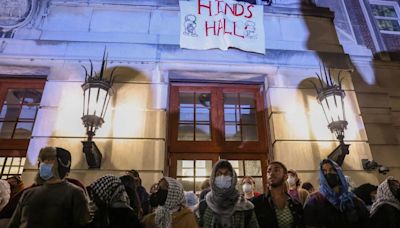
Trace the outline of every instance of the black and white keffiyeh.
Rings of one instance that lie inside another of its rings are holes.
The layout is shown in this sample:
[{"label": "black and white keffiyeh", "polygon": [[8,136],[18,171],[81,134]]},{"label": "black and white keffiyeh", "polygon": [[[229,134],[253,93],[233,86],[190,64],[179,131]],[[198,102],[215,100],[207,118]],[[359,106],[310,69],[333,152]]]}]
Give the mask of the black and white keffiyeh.
[{"label": "black and white keffiyeh", "polygon": [[380,207],[385,204],[388,204],[394,207],[399,210],[400,210],[400,202],[395,196],[391,190],[389,186],[389,180],[394,180],[394,178],[390,176],[385,181],[381,183],[378,187],[376,198],[376,200],[373,204],[371,208],[370,213],[371,216],[376,213],[379,208]]},{"label": "black and white keffiyeh", "polygon": [[102,177],[93,182],[90,186],[92,190],[100,199],[102,201],[107,205],[110,206],[115,199],[124,199],[126,194],[125,189],[121,181],[118,177],[111,175],[106,175]]},{"label": "black and white keffiyeh", "polygon": [[155,223],[157,228],[171,228],[172,217],[172,213],[176,211],[183,205],[185,205],[186,201],[184,194],[184,190],[182,184],[180,183],[175,179],[168,177],[164,177],[162,178],[168,182],[168,192],[166,200],[164,205],[158,207],[155,212]]}]

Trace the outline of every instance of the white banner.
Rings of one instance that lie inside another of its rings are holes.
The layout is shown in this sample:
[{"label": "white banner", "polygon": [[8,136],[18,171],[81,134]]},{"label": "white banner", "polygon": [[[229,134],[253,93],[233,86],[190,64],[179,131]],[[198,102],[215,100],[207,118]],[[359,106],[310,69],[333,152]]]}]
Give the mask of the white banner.
[{"label": "white banner", "polygon": [[265,43],[263,19],[263,5],[255,5],[244,2],[239,2],[232,0],[192,0],[188,1],[180,1],[181,19],[180,47],[184,48],[202,50],[216,48],[226,50],[230,47],[238,48],[242,50],[247,51],[265,54]]}]

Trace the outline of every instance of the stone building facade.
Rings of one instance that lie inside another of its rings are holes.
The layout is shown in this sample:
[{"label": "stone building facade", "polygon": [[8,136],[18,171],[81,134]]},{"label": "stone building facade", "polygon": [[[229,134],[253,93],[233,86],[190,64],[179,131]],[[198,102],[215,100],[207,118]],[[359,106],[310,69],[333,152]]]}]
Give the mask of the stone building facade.
[{"label": "stone building facade", "polygon": [[[64,147],[72,152],[72,176],[87,184],[104,174],[120,174],[129,169],[139,169],[144,185],[148,187],[164,175],[171,175],[183,181],[187,190],[198,190],[198,184],[209,174],[213,162],[220,158],[232,160],[240,176],[252,175],[257,177],[258,188],[262,189],[266,162],[273,159],[281,161],[290,168],[297,169],[302,180],[317,183],[319,161],[330,153],[339,143],[329,130],[321,108],[316,99],[316,92],[308,81],[314,77],[322,61],[332,68],[334,76],[341,70],[344,77],[343,86],[346,92],[345,102],[348,125],[344,140],[350,144],[350,154],[346,157],[343,167],[347,174],[352,177],[356,185],[367,182],[377,184],[381,176],[374,171],[363,171],[361,159],[374,159],[389,167],[391,175],[400,177],[399,135],[398,118],[400,97],[397,84],[398,66],[395,62],[385,62],[374,59],[366,41],[361,42],[350,22],[351,14],[332,13],[347,4],[329,6],[329,1],[317,1],[317,6],[308,1],[274,1],[270,6],[264,5],[264,18],[266,55],[245,52],[235,49],[224,51],[214,49],[202,51],[179,48],[179,3],[175,0],[152,0],[142,1],[114,0],[64,1],[58,0],[32,1],[17,1],[25,5],[25,12],[18,12],[19,16],[1,11],[0,69],[3,107],[9,85],[23,79],[27,88],[40,81],[35,91],[41,93],[41,99],[36,104],[35,122],[24,136],[21,132],[23,127],[14,127],[10,137],[5,132],[0,147],[3,157],[26,157],[25,164],[20,160],[13,170],[21,173],[27,183],[32,182],[37,170],[37,156],[40,148],[46,145]],[[89,59],[99,70],[105,46],[109,53],[109,69],[117,67],[113,97],[103,125],[93,137],[103,156],[101,169],[88,170],[80,141],[85,140],[85,130],[81,122],[84,74],[82,66],[89,66]],[[190,94],[203,105],[198,112],[211,112],[212,119],[199,124],[210,126],[196,134],[209,138],[211,144],[181,144],[175,139],[181,137],[176,116],[177,104],[186,99],[179,97],[180,91]],[[229,106],[221,103],[221,97],[231,93],[243,98],[253,93],[247,114],[248,118],[257,118],[256,124],[236,124],[236,131],[231,129],[218,114],[229,113],[224,108]],[[238,137],[238,129],[242,132],[256,131],[259,144],[246,142],[242,133],[236,144],[221,139],[230,131],[237,132],[228,137]],[[3,176],[15,166],[3,159]],[[222,105],[218,108],[210,107],[203,98],[216,95],[210,102]],[[12,143],[15,135],[20,137],[18,146]],[[10,4],[8,0],[1,0],[0,4]]]}]

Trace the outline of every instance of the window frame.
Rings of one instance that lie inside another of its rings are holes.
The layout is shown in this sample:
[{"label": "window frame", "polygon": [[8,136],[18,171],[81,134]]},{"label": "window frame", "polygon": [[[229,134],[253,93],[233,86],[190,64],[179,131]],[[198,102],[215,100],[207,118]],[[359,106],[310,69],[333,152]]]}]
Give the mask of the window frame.
[{"label": "window frame", "polygon": [[375,0],[369,0],[369,6],[371,10],[371,14],[374,19],[375,24],[379,32],[383,34],[387,34],[400,35],[400,31],[392,31],[382,30],[379,28],[379,24],[377,20],[379,19],[392,20],[396,20],[396,18],[389,17],[377,16],[373,15],[372,8],[371,4],[372,5],[391,6],[393,7],[397,15],[397,21],[399,24],[400,27],[400,8],[398,3],[396,2],[385,1]]},{"label": "window frame", "polygon": [[[0,78],[0,99],[1,109],[3,106],[4,100],[6,99],[7,93],[9,89],[40,89],[44,90],[46,80],[42,78],[33,79],[31,78],[10,78],[4,77],[6,78]],[[25,158],[29,144],[30,138],[25,139],[0,139],[0,157],[5,157],[6,159],[14,157]],[[37,116],[36,112],[35,118],[33,122],[33,126],[32,131],[33,131]],[[1,169],[1,176],[3,172]],[[38,111],[40,108],[39,104]]]},{"label": "window frame", "polygon": [[[263,93],[264,89],[263,85],[247,85],[225,84],[185,83],[171,83],[170,90],[168,117],[168,122],[169,126],[168,133],[168,151],[175,153],[183,153],[187,152],[206,153],[214,152],[219,153],[225,152],[236,153],[247,153],[263,151],[267,153],[267,141],[268,137],[266,117],[266,108],[264,108],[264,99]],[[224,136],[225,130],[224,119],[219,117],[224,116],[223,99],[217,99],[223,97],[223,92],[250,92],[255,94],[256,102],[256,116],[258,141],[225,141]],[[179,109],[179,92],[211,92],[211,141],[178,141]]]}]

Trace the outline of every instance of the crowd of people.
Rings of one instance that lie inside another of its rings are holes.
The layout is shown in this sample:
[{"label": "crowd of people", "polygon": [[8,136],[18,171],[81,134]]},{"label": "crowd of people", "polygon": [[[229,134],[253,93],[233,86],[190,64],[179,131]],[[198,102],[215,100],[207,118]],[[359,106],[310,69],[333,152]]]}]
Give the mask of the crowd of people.
[{"label": "crowd of people", "polygon": [[26,187],[17,175],[0,181],[0,227],[49,228],[72,228],[76,227],[99,228],[131,228],[135,227],[152,228],[258,228],[277,227],[281,228],[302,227],[377,227],[400,228],[400,182],[390,176],[378,186],[367,183],[353,188],[339,166],[334,161],[327,159],[321,160],[319,172],[319,188],[308,182],[302,184],[297,172],[288,168],[280,161],[272,161],[265,167],[267,175],[264,193],[257,192],[254,179],[249,176],[239,179],[230,162],[226,160],[220,160],[214,165],[210,178],[201,185],[202,193],[185,192],[183,186],[178,180],[166,176],[162,178],[150,188],[150,195],[143,186],[139,173],[135,170],[127,171],[123,176],[106,175],[99,178],[88,186],[84,186],[79,180],[68,178],[71,165],[71,155],[69,151],[56,147],[45,147],[40,150],[38,159],[39,167],[35,182],[32,186]]}]

